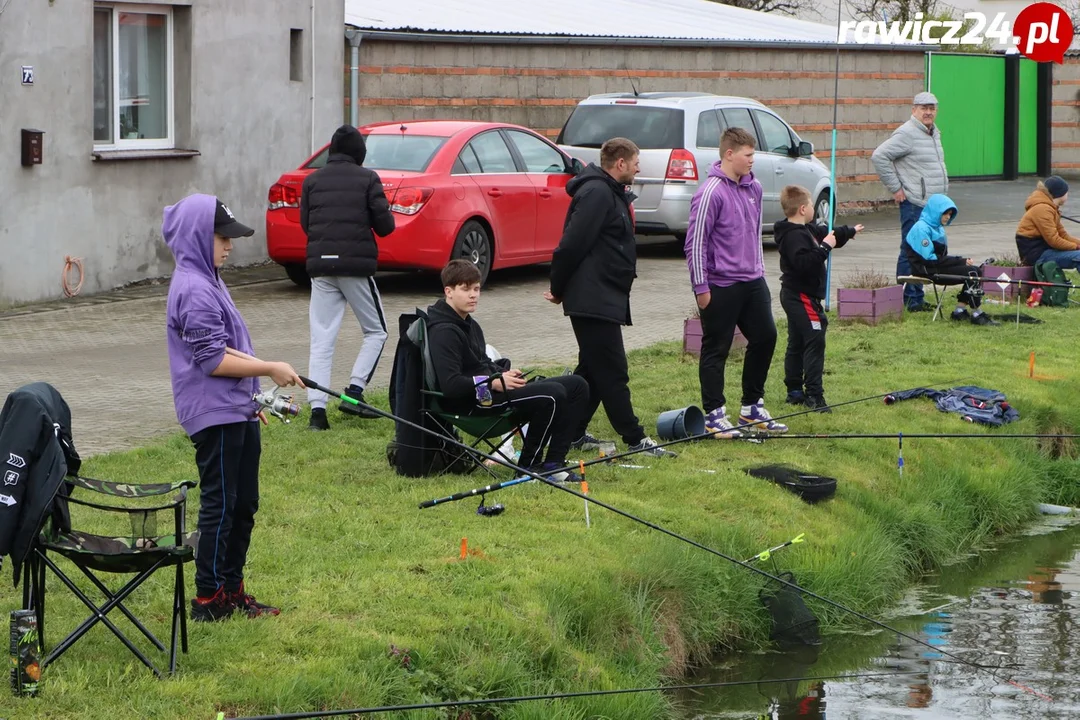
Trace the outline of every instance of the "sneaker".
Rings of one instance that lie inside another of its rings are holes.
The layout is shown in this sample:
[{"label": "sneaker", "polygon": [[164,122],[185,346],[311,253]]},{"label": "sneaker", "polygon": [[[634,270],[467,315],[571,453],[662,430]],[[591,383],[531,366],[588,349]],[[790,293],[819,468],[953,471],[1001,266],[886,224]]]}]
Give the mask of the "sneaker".
[{"label": "sneaker", "polygon": [[933,305],[927,302],[922,303],[917,305],[906,306],[906,309],[910,312],[929,312],[934,310],[935,308]]},{"label": "sneaker", "polygon": [[232,602],[237,610],[244,613],[250,618],[254,618],[266,615],[278,616],[281,611],[277,608],[257,602],[254,596],[244,592],[244,586],[242,582],[239,590],[235,592],[227,594],[227,598]]},{"label": "sneaker", "polygon": [[212,597],[197,597],[191,600],[190,619],[195,622],[211,622],[224,620],[230,617],[236,608],[236,604],[230,595],[226,594],[223,588],[218,588]]},{"label": "sneaker", "polygon": [[603,444],[611,444],[610,441],[602,441],[596,438],[589,433],[585,433],[583,436],[573,441],[570,445],[570,450],[585,451],[599,450]]},{"label": "sneaker", "polygon": [[788,427],[773,420],[763,404],[762,398],[756,404],[742,407],[739,419],[739,429],[746,428],[749,432],[782,434],[788,432]]},{"label": "sneaker", "polygon": [[[374,419],[382,416],[366,408],[360,407],[344,401],[341,402],[339,409],[342,413],[368,419]],[[362,403],[367,404],[367,400],[364,398],[363,389],[355,385],[350,385],[342,392],[346,395]]]},{"label": "sneaker", "polygon": [[973,325],[984,326],[998,326],[1000,323],[992,319],[984,312],[980,312],[971,317],[971,322]]},{"label": "sneaker", "polygon": [[815,396],[807,396],[805,405],[808,409],[823,413],[829,413],[833,412],[822,395]]},{"label": "sneaker", "polygon": [[805,394],[800,390],[788,391],[787,397],[785,403],[792,405],[803,405],[807,398]]},{"label": "sneaker", "polygon": [[961,321],[968,320],[970,316],[969,312],[963,308],[957,308],[950,314],[950,319],[957,321]]},{"label": "sneaker", "polygon": [[555,472],[561,465],[554,462],[547,462],[527,468],[532,474],[542,475],[557,483],[581,483],[583,479],[580,475],[570,470],[562,470]]},{"label": "sneaker", "polygon": [[661,458],[669,457],[674,458],[678,457],[677,453],[668,450],[664,448],[659,447],[655,441],[648,437],[644,437],[639,443],[628,447],[628,452],[640,452],[645,455]]},{"label": "sneaker", "polygon": [[325,408],[312,408],[308,428],[309,430],[318,431],[325,431],[330,429]]},{"label": "sneaker", "polygon": [[705,423],[705,430],[716,438],[740,438],[742,435],[731,422],[726,415],[726,407],[722,406],[709,412],[706,416]]}]

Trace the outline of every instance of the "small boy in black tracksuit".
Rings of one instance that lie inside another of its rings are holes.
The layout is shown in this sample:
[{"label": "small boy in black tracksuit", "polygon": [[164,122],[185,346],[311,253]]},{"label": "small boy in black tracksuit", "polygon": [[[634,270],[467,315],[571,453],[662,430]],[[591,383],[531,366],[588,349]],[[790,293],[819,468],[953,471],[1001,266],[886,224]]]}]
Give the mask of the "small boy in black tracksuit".
[{"label": "small boy in black tracksuit", "polygon": [[480,270],[468,259],[451,260],[441,273],[445,296],[427,309],[427,343],[445,410],[461,414],[478,415],[512,410],[517,420],[528,425],[518,465],[557,482],[580,482],[582,478],[571,471],[554,472],[565,465],[566,456],[589,401],[589,386],[585,379],[577,375],[562,375],[530,383],[519,369],[511,369],[509,360],[493,363],[486,354],[487,344],[481,328],[473,318],[480,292]]},{"label": "small boy in black tracksuit", "polygon": [[814,210],[810,193],[805,187],[791,185],[784,188],[781,194],[781,205],[787,219],[776,222],[774,226],[774,238],[779,248],[781,275],[781,304],[788,320],[788,343],[785,358],[785,383],[788,391],[787,403],[831,413],[823,396],[822,378],[825,350],[825,335],[828,323],[822,305],[826,290],[826,261],[832,249],[842,247],[862,229],[863,225],[835,227],[830,234],[825,226],[813,222]]}]

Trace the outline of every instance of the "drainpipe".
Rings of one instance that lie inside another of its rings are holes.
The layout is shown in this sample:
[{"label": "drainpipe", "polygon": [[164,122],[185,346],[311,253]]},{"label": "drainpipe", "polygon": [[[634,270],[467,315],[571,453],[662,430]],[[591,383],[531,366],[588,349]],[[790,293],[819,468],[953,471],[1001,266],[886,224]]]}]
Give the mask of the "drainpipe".
[{"label": "drainpipe", "polygon": [[316,146],[316,90],[315,86],[316,70],[316,39],[315,10],[315,1],[311,0],[310,7],[310,26],[311,28],[309,41],[311,46],[311,57],[310,61],[311,81],[311,147],[310,152],[314,153]]},{"label": "drainpipe", "polygon": [[359,112],[358,101],[359,91],[358,87],[359,67],[359,50],[363,35],[358,29],[348,28],[345,33],[351,47],[350,70],[350,122],[354,127],[359,125]]}]

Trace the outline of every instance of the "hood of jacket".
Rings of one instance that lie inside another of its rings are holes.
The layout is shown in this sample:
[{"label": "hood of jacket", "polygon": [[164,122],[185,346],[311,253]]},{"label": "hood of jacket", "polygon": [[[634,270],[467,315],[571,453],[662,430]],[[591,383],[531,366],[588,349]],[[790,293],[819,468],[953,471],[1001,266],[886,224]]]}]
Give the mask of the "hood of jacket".
[{"label": "hood of jacket", "polygon": [[954,213],[946,225],[950,225],[955,220],[958,213],[957,207],[953,201],[947,196],[943,194],[935,194],[930,196],[921,214],[920,219],[923,222],[936,234],[942,231],[941,215],[950,210]]},{"label": "hood of jacket", "polygon": [[347,124],[339,127],[333,134],[329,149],[330,155],[344,155],[353,159],[357,165],[362,166],[366,156],[366,144],[362,135],[355,127]]},{"label": "hood of jacket", "polygon": [[785,218],[774,223],[774,241],[779,248],[784,242],[795,233],[802,234],[808,231],[806,224],[795,223]]},{"label": "hood of jacket", "polygon": [[579,192],[587,184],[593,182],[605,182],[618,194],[627,196],[628,203],[633,199],[633,195],[627,191],[626,186],[620,184],[608,173],[594,163],[590,163],[583,171],[569,181],[566,186],[567,193],[572,197]]},{"label": "hood of jacket", "polygon": [[1060,210],[1047,190],[1040,183],[1036,190],[1031,193],[1025,201],[1025,210],[1029,210],[1034,207],[1040,205],[1047,205],[1053,210],[1055,214],[1059,214]]},{"label": "hood of jacket", "polygon": [[714,161],[709,167],[706,177],[715,178],[720,178],[725,180],[730,183],[734,183],[740,186],[750,186],[754,181],[756,176],[751,172],[746,175],[741,177],[737,182],[732,180],[722,169],[722,165],[720,161]]},{"label": "hood of jacket", "polygon": [[194,194],[164,209],[162,231],[165,242],[174,256],[177,268],[193,272],[205,277],[215,284],[218,282],[218,274],[214,262],[214,221],[217,200],[213,195]]},{"label": "hood of jacket", "polygon": [[463,331],[468,338],[472,325],[471,317],[463,318],[447,303],[445,299],[440,299],[428,308],[427,313],[427,326],[429,330],[436,325],[446,324],[450,324],[457,327]]}]

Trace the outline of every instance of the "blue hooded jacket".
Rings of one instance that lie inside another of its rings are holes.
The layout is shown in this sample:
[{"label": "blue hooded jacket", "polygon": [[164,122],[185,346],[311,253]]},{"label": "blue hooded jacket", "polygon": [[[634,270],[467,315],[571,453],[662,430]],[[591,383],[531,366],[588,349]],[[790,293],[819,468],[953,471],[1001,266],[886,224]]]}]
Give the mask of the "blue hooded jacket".
[{"label": "blue hooded jacket", "polygon": [[194,194],[165,209],[162,230],[164,238],[176,261],[167,299],[167,343],[174,400],[178,421],[189,436],[211,426],[254,420],[258,407],[251,397],[261,391],[257,378],[220,377],[211,375],[224,358],[226,346],[254,356],[248,330],[214,264],[214,221],[217,199],[212,195]]},{"label": "blue hooded jacket", "polygon": [[912,226],[905,239],[909,255],[913,252],[923,262],[939,262],[947,256],[948,251],[946,234],[940,219],[944,213],[951,210],[953,214],[947,224],[955,220],[958,211],[954,202],[945,194],[935,194],[930,196],[922,212],[919,220]]}]

